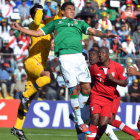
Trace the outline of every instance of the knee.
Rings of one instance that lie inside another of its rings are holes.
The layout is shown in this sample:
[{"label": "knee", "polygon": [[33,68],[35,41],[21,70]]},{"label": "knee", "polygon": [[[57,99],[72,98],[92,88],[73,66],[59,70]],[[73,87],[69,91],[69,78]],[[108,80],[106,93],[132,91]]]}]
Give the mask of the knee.
[{"label": "knee", "polygon": [[43,71],[41,74],[41,76],[45,76],[50,77],[50,72],[48,71]]},{"label": "knee", "polygon": [[90,123],[93,125],[98,126],[99,122],[99,117],[97,117],[93,115],[92,117],[91,115],[91,119]]},{"label": "knee", "polygon": [[90,94],[91,90],[91,87],[89,86],[85,88],[82,88],[82,93],[86,94]]},{"label": "knee", "polygon": [[6,84],[4,83],[1,84],[2,89],[6,88]]}]

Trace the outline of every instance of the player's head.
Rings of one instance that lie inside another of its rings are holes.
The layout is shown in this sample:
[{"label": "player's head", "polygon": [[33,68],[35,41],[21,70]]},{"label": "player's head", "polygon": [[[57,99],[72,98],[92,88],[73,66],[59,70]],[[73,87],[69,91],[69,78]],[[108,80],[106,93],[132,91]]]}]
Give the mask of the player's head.
[{"label": "player's head", "polygon": [[96,64],[98,61],[99,63],[98,51],[93,49],[92,48],[89,52],[89,61],[91,65]]},{"label": "player's head", "polygon": [[[35,4],[30,10],[30,14],[33,20],[37,9],[38,8],[44,9],[43,8],[43,6],[38,4],[39,3],[35,3]],[[44,14],[44,11],[43,12]],[[44,18],[44,17],[43,16],[43,18]]]},{"label": "player's head", "polygon": [[104,63],[105,62],[109,60],[109,54],[110,56],[109,51],[110,50],[106,47],[101,47],[99,50],[99,58],[100,62]]},{"label": "player's head", "polygon": [[64,17],[68,17],[66,18],[73,19],[75,16],[75,7],[73,3],[71,2],[65,2],[62,6],[61,8],[62,12],[61,12],[63,16]]}]

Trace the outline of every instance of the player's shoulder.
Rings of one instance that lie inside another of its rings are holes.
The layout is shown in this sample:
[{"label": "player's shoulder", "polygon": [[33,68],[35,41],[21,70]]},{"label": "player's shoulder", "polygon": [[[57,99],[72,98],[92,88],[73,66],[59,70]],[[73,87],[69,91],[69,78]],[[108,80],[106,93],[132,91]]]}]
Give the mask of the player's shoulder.
[{"label": "player's shoulder", "polygon": [[113,64],[116,68],[120,68],[121,67],[122,69],[123,66],[119,63],[111,60],[111,64]]}]

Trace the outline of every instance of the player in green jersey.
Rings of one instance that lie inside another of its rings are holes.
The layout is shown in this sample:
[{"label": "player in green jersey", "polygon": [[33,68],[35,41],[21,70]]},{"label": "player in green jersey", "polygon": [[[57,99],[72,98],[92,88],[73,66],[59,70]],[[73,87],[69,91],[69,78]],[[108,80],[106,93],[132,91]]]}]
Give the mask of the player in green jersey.
[{"label": "player in green jersey", "polygon": [[87,101],[91,90],[90,85],[91,79],[87,64],[83,55],[82,54],[82,33],[100,37],[109,37],[113,38],[117,36],[113,34],[107,34],[92,28],[85,22],[83,21],[74,19],[75,15],[75,8],[73,3],[71,2],[66,2],[62,5],[61,9],[63,17],[62,19],[56,20],[49,23],[38,31],[26,29],[26,28],[20,26],[19,24],[15,23],[12,24],[12,28],[16,29],[29,35],[35,36],[37,37],[45,35],[49,33],[54,32],[55,34],[55,39],[54,43],[55,47],[55,55],[59,57],[60,64],[63,75],[68,88],[69,88],[70,100],[72,108],[75,114],[75,116],[77,120],[77,125],[81,131],[85,133],[85,134],[89,134],[91,133],[87,126],[84,123],[81,117],[81,115],[80,108],[84,108],[83,107]]}]

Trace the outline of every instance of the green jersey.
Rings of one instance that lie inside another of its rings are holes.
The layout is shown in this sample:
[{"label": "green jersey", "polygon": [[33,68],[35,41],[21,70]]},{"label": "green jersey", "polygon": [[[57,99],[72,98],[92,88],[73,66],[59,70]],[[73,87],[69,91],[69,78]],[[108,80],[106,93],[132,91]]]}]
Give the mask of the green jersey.
[{"label": "green jersey", "polygon": [[55,34],[55,38],[54,45],[55,55],[57,56],[65,54],[67,54],[82,53],[83,48],[82,45],[82,33],[86,34],[87,32],[87,30],[90,26],[85,22],[81,20],[72,19],[64,18],[62,19],[54,20],[50,22],[47,24],[42,28],[41,29],[44,33],[44,35],[46,35],[52,32],[56,33]]}]

